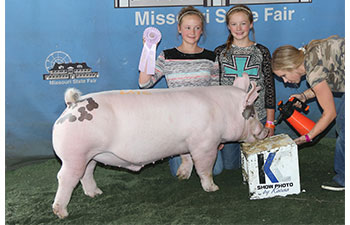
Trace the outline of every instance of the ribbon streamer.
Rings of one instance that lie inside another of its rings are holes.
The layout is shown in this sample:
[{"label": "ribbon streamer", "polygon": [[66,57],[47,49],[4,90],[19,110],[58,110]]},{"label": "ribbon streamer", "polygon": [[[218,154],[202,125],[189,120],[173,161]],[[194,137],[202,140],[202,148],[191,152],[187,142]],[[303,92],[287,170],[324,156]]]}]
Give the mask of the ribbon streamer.
[{"label": "ribbon streamer", "polygon": [[[161,34],[159,30],[157,28],[153,27],[150,27],[146,28],[143,34],[144,44],[139,64],[139,69],[141,72],[145,72],[148,74],[154,74],[155,72],[155,67],[156,51],[156,47],[159,42],[161,38]],[[147,66],[147,71],[146,69]]]}]

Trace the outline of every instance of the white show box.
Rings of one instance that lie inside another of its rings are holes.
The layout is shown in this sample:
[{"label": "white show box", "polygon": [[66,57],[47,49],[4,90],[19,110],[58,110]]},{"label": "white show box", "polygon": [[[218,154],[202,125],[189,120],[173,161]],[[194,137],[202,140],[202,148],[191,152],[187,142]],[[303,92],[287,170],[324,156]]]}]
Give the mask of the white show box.
[{"label": "white show box", "polygon": [[250,199],[260,199],[278,196],[284,196],[292,194],[300,194],[300,182],[298,156],[298,148],[294,141],[286,134],[280,134],[252,143],[242,143],[241,145],[242,167],[243,181],[249,185]]}]

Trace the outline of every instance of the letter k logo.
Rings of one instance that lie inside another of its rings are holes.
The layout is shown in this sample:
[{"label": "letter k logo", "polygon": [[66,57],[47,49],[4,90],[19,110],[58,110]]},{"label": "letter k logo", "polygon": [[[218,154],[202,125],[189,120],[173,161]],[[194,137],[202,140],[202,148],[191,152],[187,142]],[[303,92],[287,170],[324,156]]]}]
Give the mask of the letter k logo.
[{"label": "letter k logo", "polygon": [[[273,166],[273,160],[275,159],[276,153],[277,152],[272,152],[274,153],[269,153],[269,154],[263,167],[266,175],[270,180],[273,183],[289,181],[291,180],[291,177],[289,176],[284,176],[278,168]],[[288,157],[288,153],[284,152],[283,152],[279,154],[279,161],[277,158],[276,162],[281,161],[280,158],[283,157]]]}]

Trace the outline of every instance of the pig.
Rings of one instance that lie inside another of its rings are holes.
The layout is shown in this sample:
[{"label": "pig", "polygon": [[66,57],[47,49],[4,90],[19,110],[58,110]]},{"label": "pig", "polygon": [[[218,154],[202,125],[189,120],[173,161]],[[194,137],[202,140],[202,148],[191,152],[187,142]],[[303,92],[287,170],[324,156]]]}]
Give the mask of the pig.
[{"label": "pig", "polygon": [[177,174],[180,179],[189,179],[194,165],[204,191],[213,192],[219,189],[213,180],[212,171],[217,155],[219,144],[231,141],[251,142],[265,138],[268,133],[255,114],[253,104],[258,95],[259,88],[255,82],[250,82],[246,73],[243,77],[237,78],[233,86],[220,86],[141,90],[117,90],[93,93],[82,96],[78,90],[73,88],[67,89],[65,96],[66,108],[53,125],[52,139],[54,151],[63,163],[57,175],[58,183],[58,188],[52,207],[55,214],[60,218],[68,217],[67,207],[74,189],[80,180],[85,194],[91,197],[102,194],[93,177],[93,172],[97,162],[112,166],[121,167],[134,171],[138,171],[145,165],[170,156],[181,155],[183,160]]}]

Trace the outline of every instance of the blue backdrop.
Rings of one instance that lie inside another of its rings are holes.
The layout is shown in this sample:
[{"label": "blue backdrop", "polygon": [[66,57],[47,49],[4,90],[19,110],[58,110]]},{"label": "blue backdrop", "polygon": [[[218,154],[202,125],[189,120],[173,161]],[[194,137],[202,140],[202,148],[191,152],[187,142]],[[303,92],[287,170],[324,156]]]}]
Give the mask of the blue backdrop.
[{"label": "blue backdrop", "polygon": [[[114,0],[72,0],[12,0],[5,2],[6,74],[5,108],[6,168],[13,168],[28,162],[53,157],[54,153],[51,144],[51,131],[53,123],[65,108],[63,94],[67,87],[77,87],[84,93],[116,89],[138,89],[138,65],[142,47],[142,33],[147,26],[156,26],[162,33],[162,39],[157,50],[157,55],[164,49],[178,46],[182,41],[177,35],[177,31],[175,18],[181,7],[124,8],[115,8]],[[311,3],[290,3],[249,5],[255,16],[254,24],[256,41],[268,47],[271,53],[280,45],[289,44],[299,47],[314,39],[325,38],[334,34],[345,37],[345,1],[340,0],[334,1],[318,0]],[[226,41],[228,33],[224,20],[225,12],[232,6],[212,7],[197,6],[206,15],[207,23],[204,37],[200,41],[201,46],[212,50]],[[44,80],[43,75],[48,74],[55,62],[76,63],[84,62],[94,72],[98,72],[98,77],[63,80]],[[303,91],[307,86],[304,80],[298,89],[287,87],[280,81],[275,79],[277,100],[287,100],[290,94]],[[310,112],[307,116],[316,121],[322,113],[316,102],[310,104]],[[285,132],[295,137],[297,135],[283,122],[277,128],[277,133]],[[163,78],[155,87],[165,88],[166,84]],[[327,133],[334,136],[334,129]]]}]

